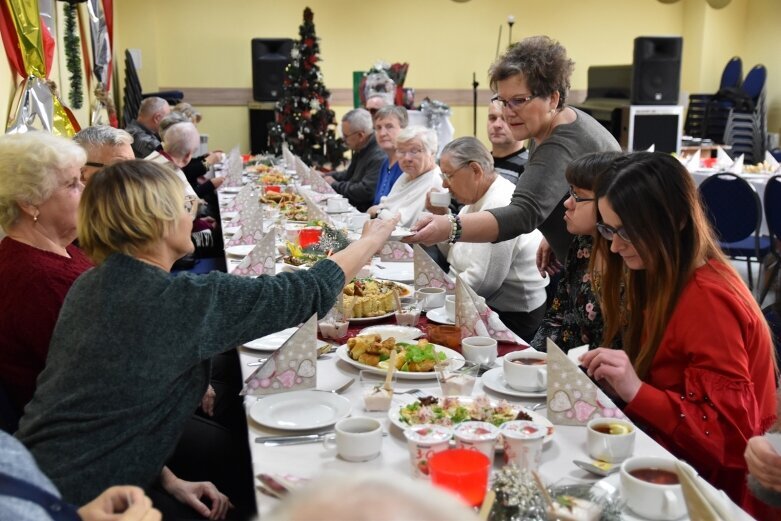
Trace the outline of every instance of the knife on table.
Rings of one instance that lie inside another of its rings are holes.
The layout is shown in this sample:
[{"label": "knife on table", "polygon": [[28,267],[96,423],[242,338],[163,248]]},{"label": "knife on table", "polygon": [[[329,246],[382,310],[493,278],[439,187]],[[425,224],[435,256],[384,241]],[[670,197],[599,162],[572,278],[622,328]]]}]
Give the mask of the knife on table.
[{"label": "knife on table", "polygon": [[322,433],[305,435],[285,436],[260,436],[255,438],[255,442],[270,446],[289,445],[293,445],[311,443],[315,443],[323,440],[328,435],[333,433],[333,431],[328,431]]}]

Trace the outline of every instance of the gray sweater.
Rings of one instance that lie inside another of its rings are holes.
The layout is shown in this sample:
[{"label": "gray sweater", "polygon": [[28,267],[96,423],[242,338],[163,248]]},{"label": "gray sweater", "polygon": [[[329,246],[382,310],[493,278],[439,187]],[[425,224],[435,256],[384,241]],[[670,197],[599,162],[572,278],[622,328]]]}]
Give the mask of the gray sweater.
[{"label": "gray sweater", "polygon": [[332,186],[334,190],[348,199],[351,205],[355,206],[360,212],[365,212],[372,204],[382,164],[387,157],[378,144],[373,134],[366,145],[360,150],[354,153],[347,170],[334,173],[333,177],[336,181]]},{"label": "gray sweater", "polygon": [[588,153],[603,151],[619,151],[620,147],[614,138],[600,123],[581,111],[570,107],[578,115],[574,123],[557,126],[546,140],[539,147],[532,143],[529,158],[522,176],[518,179],[511,204],[505,207],[488,210],[496,218],[499,228],[499,236],[496,242],[507,240],[538,228],[543,234],[553,249],[558,259],[563,262],[573,237],[567,230],[563,218],[564,212],[563,201],[569,191],[564,172],[571,161]]},{"label": "gray sweater", "polygon": [[174,277],[156,267],[117,253],[76,280],[66,298],[52,338],[46,365],[37,382],[37,389],[22,418],[17,436],[31,451],[40,466],[70,502],[81,505],[112,484],[131,484],[147,488],[156,479],[207,387],[210,357],[254,339],[303,322],[314,313],[325,314],[333,305],[344,284],[344,274],[338,265],[326,259],[309,270],[251,279],[216,272],[201,276],[181,275]]}]

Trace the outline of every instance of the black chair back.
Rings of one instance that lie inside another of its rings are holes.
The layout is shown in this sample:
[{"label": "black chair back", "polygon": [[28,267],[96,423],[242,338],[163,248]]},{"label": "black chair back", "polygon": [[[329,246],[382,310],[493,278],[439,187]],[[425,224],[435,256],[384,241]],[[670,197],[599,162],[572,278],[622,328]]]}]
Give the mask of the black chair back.
[{"label": "black chair back", "polygon": [[18,423],[21,416],[20,412],[10,398],[5,388],[4,384],[0,380],[0,429],[12,435],[18,428]]},{"label": "black chair back", "polygon": [[769,178],[766,185],[763,204],[765,217],[770,235],[774,238],[781,239],[781,175],[774,175]]},{"label": "black chair back", "polygon": [[701,183],[699,190],[702,202],[706,208],[708,216],[718,236],[720,241],[730,243],[740,241],[757,234],[761,224],[761,204],[755,189],[744,179],[732,173],[720,173],[711,176]]}]

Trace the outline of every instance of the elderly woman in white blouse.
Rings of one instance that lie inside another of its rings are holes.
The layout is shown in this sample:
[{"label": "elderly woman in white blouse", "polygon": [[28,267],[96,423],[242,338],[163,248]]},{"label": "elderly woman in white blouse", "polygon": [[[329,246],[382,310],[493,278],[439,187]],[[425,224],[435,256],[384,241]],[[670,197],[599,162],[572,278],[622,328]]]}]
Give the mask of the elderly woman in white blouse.
[{"label": "elderly woman in white blouse", "polygon": [[373,217],[378,216],[382,210],[387,210],[392,214],[400,213],[399,226],[409,227],[416,222],[425,208],[427,193],[432,190],[443,191],[440,168],[436,165],[435,156],[437,149],[437,142],[436,133],[431,129],[418,126],[411,126],[401,131],[398,135],[396,141],[396,155],[403,173],[394,184],[389,194],[381,199],[380,203],[369,208],[366,212]]},{"label": "elderly woman in white blouse", "polygon": [[[528,341],[532,338],[544,316],[548,279],[543,279],[536,267],[536,252],[543,235],[536,229],[529,233],[520,235],[510,240],[496,243],[478,243],[458,242],[454,244],[442,243],[437,245],[447,257],[451,276],[459,275],[478,294],[485,298],[488,305],[497,312],[504,324],[522,338]],[[459,211],[459,216],[509,204],[515,185],[494,172],[492,156],[483,144],[473,137],[461,137],[444,146],[440,159],[440,165],[445,186],[457,200],[466,205]],[[427,206],[434,213],[443,213],[444,209]]]}]

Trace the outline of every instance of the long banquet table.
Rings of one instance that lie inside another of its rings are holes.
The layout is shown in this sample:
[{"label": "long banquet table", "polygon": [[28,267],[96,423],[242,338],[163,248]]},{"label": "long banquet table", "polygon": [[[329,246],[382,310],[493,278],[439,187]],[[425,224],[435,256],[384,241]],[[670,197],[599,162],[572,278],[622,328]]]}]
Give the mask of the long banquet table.
[{"label": "long banquet table", "polygon": [[[388,470],[411,476],[412,469],[406,444],[402,431],[391,423],[386,412],[365,412],[363,407],[362,388],[358,381],[359,369],[339,359],[335,352],[317,359],[317,388],[323,392],[337,388],[350,379],[357,380],[341,394],[351,402],[351,416],[367,416],[380,420],[388,436],[384,437],[381,454],[371,461],[358,463],[345,461],[337,457],[333,450],[327,450],[322,442],[287,446],[267,446],[255,442],[256,437],[303,434],[299,431],[279,431],[262,426],[253,420],[249,413],[251,408],[266,397],[245,396],[245,407],[247,412],[248,442],[251,450],[254,475],[265,473],[288,475],[304,478],[313,478],[326,473],[351,473],[364,470]],[[598,482],[600,478],[578,468],[571,462],[576,459],[589,461],[586,446],[586,427],[556,425],[552,441],[545,445],[539,474],[549,484],[561,483]],[[638,428],[634,455],[674,458],[671,454]],[[531,407],[544,401],[544,398],[522,399],[504,395],[483,387],[479,379],[471,396],[485,395],[496,400],[504,399],[511,403]],[[439,387],[434,374],[429,380],[397,380],[396,390],[418,388],[435,395],[439,395]],[[239,350],[242,374],[245,380],[257,368],[247,365],[269,354],[240,346]],[[275,506],[278,500],[263,493],[256,487],[257,510],[261,517]],[[747,514],[732,504],[736,519],[752,519]],[[394,396],[394,404],[402,400],[406,402],[413,400],[409,395]],[[503,466],[503,459],[497,456],[494,463],[495,470]],[[232,271],[238,261],[228,258],[228,270]],[[380,324],[394,323],[393,317],[376,322]],[[504,344],[500,349],[500,356],[510,348]],[[419,326],[425,331],[427,323],[424,317]],[[303,433],[305,434],[330,430],[332,427]],[[357,328],[353,326],[350,334],[355,334]],[[277,263],[277,272],[284,268]],[[383,271],[374,269],[375,276]],[[545,414],[545,407],[537,413]]]}]

